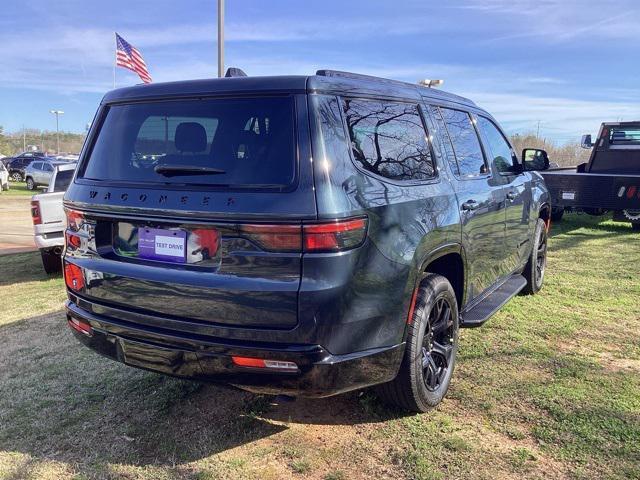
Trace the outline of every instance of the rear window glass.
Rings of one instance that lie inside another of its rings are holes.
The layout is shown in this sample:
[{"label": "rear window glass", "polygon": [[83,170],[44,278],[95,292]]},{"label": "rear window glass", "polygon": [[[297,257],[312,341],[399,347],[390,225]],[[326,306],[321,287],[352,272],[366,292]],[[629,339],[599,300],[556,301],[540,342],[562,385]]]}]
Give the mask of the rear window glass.
[{"label": "rear window glass", "polygon": [[295,176],[294,119],[293,99],[289,97],[172,101],[110,106],[81,177],[101,181],[187,185],[284,187],[292,183]]},{"label": "rear window glass", "polygon": [[361,167],[366,170],[385,178],[401,181],[422,180],[433,178],[436,174],[427,137],[417,105],[400,103],[353,99],[344,99],[344,112],[354,157]]},{"label": "rear window glass", "polygon": [[54,192],[66,191],[72,179],[74,171],[73,169],[69,170],[59,170],[55,178],[54,188]]},{"label": "rear window glass", "polygon": [[612,127],[609,133],[609,143],[612,145],[640,145],[640,126],[638,127]]}]

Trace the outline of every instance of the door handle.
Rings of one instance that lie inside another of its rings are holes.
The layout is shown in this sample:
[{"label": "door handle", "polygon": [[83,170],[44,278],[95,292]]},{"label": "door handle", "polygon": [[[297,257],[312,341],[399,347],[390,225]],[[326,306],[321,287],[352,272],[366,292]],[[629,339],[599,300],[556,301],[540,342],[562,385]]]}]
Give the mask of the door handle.
[{"label": "door handle", "polygon": [[511,191],[506,194],[506,198],[510,201],[514,201],[515,200],[517,196],[516,192]]},{"label": "door handle", "polygon": [[461,205],[462,210],[465,211],[471,211],[475,210],[479,207],[479,203],[477,201],[473,200],[468,200]]}]

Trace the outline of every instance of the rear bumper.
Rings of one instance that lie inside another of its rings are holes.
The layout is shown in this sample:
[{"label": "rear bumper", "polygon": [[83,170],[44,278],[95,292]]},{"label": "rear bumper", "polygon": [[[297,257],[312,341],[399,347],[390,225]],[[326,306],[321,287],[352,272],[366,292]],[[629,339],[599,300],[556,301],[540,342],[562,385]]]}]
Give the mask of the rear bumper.
[{"label": "rear bumper", "polygon": [[57,247],[64,247],[64,235],[63,231],[52,231],[54,232],[39,233],[34,236],[34,243],[38,249],[49,249]]},{"label": "rear bumper", "polygon": [[[72,330],[82,343],[103,355],[131,366],[166,374],[195,380],[226,383],[258,393],[314,397],[325,397],[389,381],[397,375],[404,351],[404,343],[341,355],[333,355],[320,345],[283,344],[244,342],[153,328],[109,317],[104,317],[85,310],[72,301],[66,301],[67,318],[81,320],[91,325],[91,335]],[[233,363],[232,356],[236,356],[292,362],[298,366],[297,371],[287,372],[271,371],[264,368],[239,367]]]}]

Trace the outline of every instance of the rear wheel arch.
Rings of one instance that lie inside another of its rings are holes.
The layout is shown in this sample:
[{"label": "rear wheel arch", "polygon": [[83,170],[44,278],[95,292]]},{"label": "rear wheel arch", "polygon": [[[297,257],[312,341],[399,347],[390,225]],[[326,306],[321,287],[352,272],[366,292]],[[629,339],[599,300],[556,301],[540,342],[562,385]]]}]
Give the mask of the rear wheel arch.
[{"label": "rear wheel arch", "polygon": [[421,265],[419,278],[415,282],[416,289],[424,275],[430,273],[442,276],[448,280],[454,290],[459,310],[461,310],[465,302],[466,282],[465,256],[464,251],[461,245],[456,243],[442,246],[431,253]]}]

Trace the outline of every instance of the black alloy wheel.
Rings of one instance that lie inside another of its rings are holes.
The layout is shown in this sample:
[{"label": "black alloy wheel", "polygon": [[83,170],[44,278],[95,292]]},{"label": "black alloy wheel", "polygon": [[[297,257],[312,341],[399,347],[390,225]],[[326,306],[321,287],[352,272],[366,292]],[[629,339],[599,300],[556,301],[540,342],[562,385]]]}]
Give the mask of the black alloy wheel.
[{"label": "black alloy wheel", "polygon": [[422,348],[422,357],[423,377],[425,386],[429,391],[434,392],[443,384],[443,379],[447,377],[448,370],[452,364],[451,360],[454,348],[454,339],[455,329],[451,306],[448,301],[444,296],[437,299],[429,314],[428,329],[424,336]]}]

